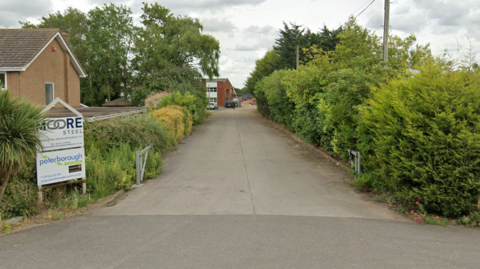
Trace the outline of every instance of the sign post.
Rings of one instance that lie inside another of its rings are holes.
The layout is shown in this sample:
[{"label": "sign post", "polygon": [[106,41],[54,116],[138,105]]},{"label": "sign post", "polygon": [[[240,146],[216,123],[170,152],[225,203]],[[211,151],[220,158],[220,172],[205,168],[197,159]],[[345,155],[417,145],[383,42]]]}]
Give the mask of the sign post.
[{"label": "sign post", "polygon": [[[76,110],[64,102],[60,98],[56,98],[53,102],[46,107],[43,112],[50,110],[55,104],[60,103],[77,116],[58,118],[49,118],[44,121],[40,128],[41,141],[43,149],[43,152],[37,152],[36,160],[38,193],[40,203],[43,202],[42,185],[58,183],[73,180],[82,179],[82,192],[86,195],[86,181],[85,158],[83,128],[83,116]],[[65,185],[69,183],[55,185],[56,186]]]}]

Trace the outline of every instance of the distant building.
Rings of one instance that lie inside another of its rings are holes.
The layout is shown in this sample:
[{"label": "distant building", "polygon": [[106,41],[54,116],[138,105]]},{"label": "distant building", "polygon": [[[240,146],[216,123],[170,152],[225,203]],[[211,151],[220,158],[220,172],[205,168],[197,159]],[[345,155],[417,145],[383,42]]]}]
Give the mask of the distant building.
[{"label": "distant building", "polygon": [[23,97],[38,105],[47,105],[58,97],[65,101],[68,104],[74,107],[80,107],[80,78],[87,76],[69,47],[68,34],[63,34],[57,29],[0,29],[0,89],[9,89],[13,95]]},{"label": "distant building", "polygon": [[215,78],[217,79],[207,80],[203,85],[206,90],[206,95],[210,102],[216,102],[219,107],[224,107],[226,100],[233,100],[233,95],[234,89],[230,82],[227,78]]}]

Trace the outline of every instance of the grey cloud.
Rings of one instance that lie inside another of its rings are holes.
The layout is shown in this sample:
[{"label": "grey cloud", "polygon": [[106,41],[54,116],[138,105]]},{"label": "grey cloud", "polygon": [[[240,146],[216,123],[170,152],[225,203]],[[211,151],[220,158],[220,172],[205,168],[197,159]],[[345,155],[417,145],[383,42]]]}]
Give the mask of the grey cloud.
[{"label": "grey cloud", "polygon": [[241,38],[237,38],[238,42],[232,50],[239,51],[253,51],[264,50],[272,47],[273,46],[278,35],[278,29],[268,25],[266,26],[251,26],[247,28],[242,30],[240,34]]},{"label": "grey cloud", "polygon": [[266,36],[277,35],[279,30],[269,25],[267,25],[262,27],[258,26],[251,26],[245,29],[244,31],[249,35],[256,37],[264,37]]},{"label": "grey cloud", "polygon": [[225,18],[221,19],[216,18],[213,18],[209,19],[202,19],[201,22],[204,28],[204,31],[211,32],[222,32],[229,33],[233,31],[236,27],[233,23]]},{"label": "grey cloud", "polygon": [[[480,22],[480,3],[476,0],[465,0],[461,1],[449,0],[405,0],[392,3],[390,21],[391,29],[401,31],[407,33],[418,33],[428,28],[432,32],[439,35],[450,34],[457,34],[460,29],[466,29],[470,37],[474,39],[480,40],[480,30],[477,29]],[[378,5],[376,12],[372,12],[370,17],[367,22],[367,27],[375,29],[381,29],[383,24],[383,10],[378,9]]]},{"label": "grey cloud", "polygon": [[187,8],[195,10],[202,9],[217,9],[221,8],[237,6],[246,5],[257,5],[261,3],[265,2],[265,0],[199,0],[195,1],[187,0],[167,0],[160,3],[165,7],[174,9]]},{"label": "grey cloud", "polygon": [[0,1],[0,27],[20,27],[18,21],[27,21],[28,18],[39,18],[46,15],[52,11],[53,6],[50,0],[38,0],[34,1],[30,0],[18,0],[14,1]]},{"label": "grey cloud", "polygon": [[240,43],[235,45],[235,51],[256,51],[258,49],[258,45],[255,43]]},{"label": "grey cloud", "polygon": [[[249,5],[254,6],[262,3],[267,0],[198,0],[194,1],[190,0],[166,0],[157,3],[171,10],[176,15],[186,15],[195,12],[195,13],[202,12],[209,10],[214,10],[218,11],[227,8],[232,8],[232,7]],[[136,0],[135,4],[140,6],[142,2],[153,3],[158,2],[155,0]]]}]

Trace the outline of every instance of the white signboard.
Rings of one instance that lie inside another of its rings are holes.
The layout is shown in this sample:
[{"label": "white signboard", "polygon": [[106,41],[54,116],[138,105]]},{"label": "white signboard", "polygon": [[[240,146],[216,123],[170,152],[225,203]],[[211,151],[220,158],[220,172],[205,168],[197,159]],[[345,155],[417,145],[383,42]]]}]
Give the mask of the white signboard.
[{"label": "white signboard", "polygon": [[79,148],[77,149],[73,149],[49,152],[37,153],[37,161],[36,165],[37,169],[37,182],[38,186],[81,178],[85,178],[85,157],[84,148]]},{"label": "white signboard", "polygon": [[83,121],[82,117],[66,117],[64,118],[48,118],[40,129],[41,141],[43,146],[43,150],[46,151],[78,147],[84,147],[83,130]]}]

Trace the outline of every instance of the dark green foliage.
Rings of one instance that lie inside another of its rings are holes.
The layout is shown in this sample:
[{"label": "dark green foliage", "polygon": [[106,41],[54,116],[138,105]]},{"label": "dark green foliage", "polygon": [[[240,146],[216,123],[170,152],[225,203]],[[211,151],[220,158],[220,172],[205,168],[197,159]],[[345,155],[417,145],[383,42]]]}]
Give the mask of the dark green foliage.
[{"label": "dark green foliage", "polygon": [[106,150],[117,147],[123,143],[129,144],[132,148],[141,147],[145,147],[152,143],[154,144],[154,148],[161,152],[165,152],[167,149],[167,132],[166,127],[156,121],[150,115],[142,115],[142,116],[126,118],[117,118],[85,124],[85,148],[92,146]]},{"label": "dark green foliage", "polygon": [[342,69],[338,71],[331,72],[327,78],[329,83],[322,95],[322,99],[318,106],[321,113],[325,118],[325,134],[331,137],[330,145],[333,151],[344,159],[348,158],[347,149],[357,149],[356,141],[358,137],[356,130],[358,123],[358,106],[364,103],[365,100],[371,96],[370,86],[378,85],[387,78],[386,69],[378,65],[378,73],[368,72],[364,69],[358,68],[354,70],[350,69]]},{"label": "dark green foliage", "polygon": [[39,124],[45,117],[41,107],[37,106],[26,100],[22,100],[15,97],[10,97],[10,90],[4,90],[0,92],[0,206],[10,177],[16,175],[24,166],[27,160],[35,158],[37,149],[42,147],[40,140],[40,135],[37,128]]},{"label": "dark green foliage", "polygon": [[265,96],[267,105],[268,103],[269,113],[268,118],[285,126],[287,129],[292,130],[292,124],[294,108],[293,103],[289,99],[286,93],[286,88],[281,80],[288,71],[286,70],[277,70],[270,76],[266,77],[256,84],[255,96]]},{"label": "dark green foliage", "polygon": [[250,74],[245,83],[246,87],[248,93],[254,94],[255,86],[258,81],[274,72],[275,70],[279,69],[278,66],[280,58],[276,52],[271,50],[266,53],[264,57],[256,61],[254,71],[250,73]]},{"label": "dark green foliage", "polygon": [[[171,70],[176,68],[185,69],[175,73],[182,75],[193,72],[196,78],[201,78],[200,72],[209,77],[219,76],[218,63],[220,55],[220,46],[217,40],[211,36],[203,33],[203,27],[197,19],[186,16],[175,16],[166,8],[157,4],[143,3],[142,27],[134,26],[131,10],[123,5],[106,4],[84,13],[76,9],[69,8],[63,13],[57,12],[41,18],[40,23],[36,25],[29,22],[22,23],[22,28],[58,28],[63,32],[70,34],[70,46],[87,74],[87,78],[81,79],[81,102],[90,106],[98,106],[106,102],[122,97],[128,99],[138,106],[143,106],[145,98],[152,92],[161,91],[165,87],[176,90],[183,91],[191,86],[184,83],[186,78],[172,77]],[[158,76],[162,77],[166,75],[175,82],[165,85],[165,81],[157,80]],[[195,79],[195,84],[200,84],[202,79]],[[194,81],[189,79],[189,83]]]},{"label": "dark green foliage", "polygon": [[0,205],[1,218],[6,219],[17,216],[24,216],[28,214],[33,215],[38,212],[36,201],[38,189],[36,183],[36,177],[35,158],[29,158],[24,167],[17,175],[13,176],[5,191],[4,199]]},{"label": "dark green foliage", "polygon": [[132,52],[134,38],[137,29],[133,25],[133,20],[131,16],[131,10],[125,6],[116,6],[113,4],[108,5],[104,4],[102,8],[96,7],[88,12],[88,19],[87,23],[89,31],[85,35],[85,39],[84,44],[87,49],[87,57],[85,69],[88,74],[87,78],[83,80],[81,95],[82,101],[92,106],[99,106],[108,101],[114,100],[121,97],[130,95],[130,87],[133,77],[133,70],[129,60],[129,56]]},{"label": "dark green foliage", "polygon": [[273,47],[275,52],[280,56],[277,66],[278,69],[296,69],[297,45],[299,49],[299,60],[301,63],[305,63],[309,61],[302,49],[308,49],[315,45],[319,48],[325,51],[333,51],[340,40],[338,36],[342,31],[342,28],[331,31],[325,26],[319,33],[314,33],[307,29],[302,28],[302,26],[290,23],[290,26],[284,22],[284,28],[280,30],[280,36],[276,41],[276,45]]},{"label": "dark green foliage", "polygon": [[[86,150],[87,159],[86,160],[86,173],[88,188],[88,192],[93,194],[94,198],[100,198],[105,197],[121,189],[128,190],[136,182],[135,152],[143,149],[142,147],[132,148],[128,143],[120,143],[115,147],[108,149],[99,148],[92,144]],[[148,154],[144,177],[146,179],[155,177],[161,172],[162,168],[161,153],[157,150],[151,149]]]},{"label": "dark green foliage", "polygon": [[383,182],[384,186],[393,192],[400,199],[413,203],[420,201],[428,212],[435,213],[450,217],[458,217],[474,210],[480,193],[480,76],[472,72],[448,71],[439,65],[429,64],[419,74],[410,79],[393,80],[375,90],[373,98],[362,107],[360,148],[364,154],[364,166],[372,170]]},{"label": "dark green foliage", "polygon": [[205,116],[206,111],[206,107],[207,101],[205,95],[205,88],[201,88],[202,95],[199,94],[195,95],[189,92],[182,93],[178,91],[174,91],[171,95],[164,97],[158,104],[157,108],[165,107],[171,105],[176,105],[185,108],[192,116],[194,125],[198,125],[202,123]]},{"label": "dark green foliage", "polygon": [[201,72],[211,78],[219,75],[218,70],[218,62],[220,55],[220,46],[217,40],[213,37],[207,34],[202,33],[203,28],[198,19],[185,16],[175,16],[166,8],[157,3],[153,4],[143,3],[141,19],[144,26],[139,32],[138,37],[135,43],[136,56],[134,63],[141,74],[138,78],[142,79],[151,72],[157,71],[169,66],[179,66],[184,67],[191,66],[197,61]]}]

